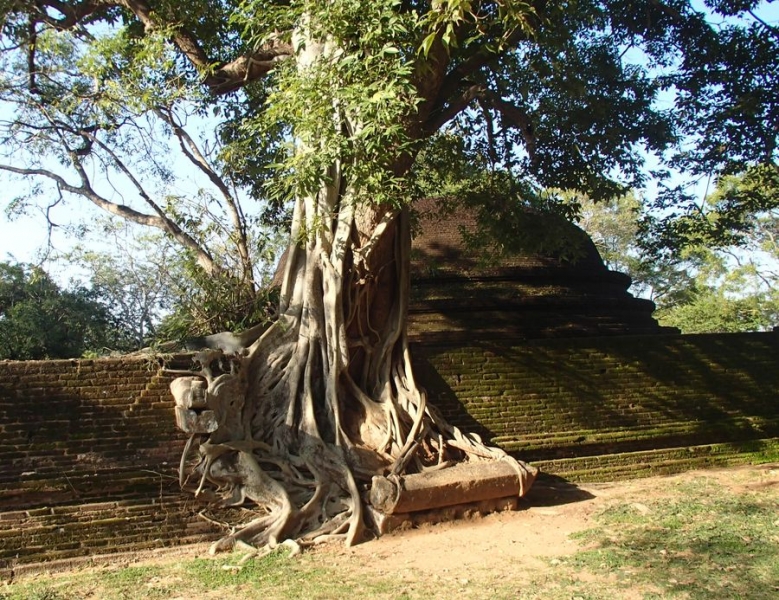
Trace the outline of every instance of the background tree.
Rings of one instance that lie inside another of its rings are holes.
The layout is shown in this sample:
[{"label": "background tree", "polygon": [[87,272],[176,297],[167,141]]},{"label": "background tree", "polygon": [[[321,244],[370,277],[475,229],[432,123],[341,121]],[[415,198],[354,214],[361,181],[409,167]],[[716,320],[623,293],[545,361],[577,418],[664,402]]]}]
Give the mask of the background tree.
[{"label": "background tree", "polygon": [[[580,225],[589,233],[609,267],[630,274],[634,281],[633,293],[654,300],[658,307],[655,315],[662,324],[678,327],[685,333],[753,331],[769,330],[779,322],[779,247],[776,240],[778,211],[769,207],[777,205],[776,187],[764,179],[757,180],[749,172],[744,175],[722,177],[714,190],[696,212],[662,223],[666,243],[673,241],[673,246],[657,249],[655,237],[643,238],[647,219],[653,219],[633,194],[596,204],[587,198],[579,198]],[[738,224],[724,227],[722,221],[735,218],[738,210]]]},{"label": "background tree", "polygon": [[124,336],[124,332],[113,327],[108,312],[96,299],[92,292],[84,288],[61,290],[42,269],[33,266],[5,263],[0,263],[0,358],[18,360],[52,359],[81,357],[87,351],[100,353],[106,349],[115,348]]},{"label": "background tree", "polygon": [[[171,341],[181,342],[225,330],[242,330],[267,321],[274,311],[269,284],[274,253],[280,242],[268,238],[261,247],[266,254],[253,256],[255,279],[249,287],[242,285],[231,271],[225,270],[209,275],[198,264],[196,256],[157,231],[138,231],[136,226],[125,221],[109,219],[96,222],[92,229],[94,233],[73,249],[54,260],[61,264],[79,268],[83,284],[93,291],[96,301],[104,306],[116,328],[128,334],[127,340],[113,350],[130,351]],[[231,252],[214,240],[210,248],[219,255]]]},{"label": "background tree", "polygon": [[658,238],[651,236],[641,241],[650,256],[658,260],[671,255],[667,248],[681,248],[678,254],[694,276],[684,301],[661,302],[658,316],[661,321],[690,333],[769,330],[779,323],[779,247],[776,236],[779,225],[779,172],[773,165],[763,165],[737,175],[727,175],[718,179],[714,192],[707,196],[695,212],[666,221],[660,229],[664,246],[657,247]]},{"label": "background tree", "polygon": [[[232,296],[252,304],[261,274],[255,261],[264,251],[265,235],[256,214],[246,214],[242,200],[256,210],[257,201],[248,199],[219,156],[220,145],[213,133],[199,136],[196,131],[210,111],[219,111],[219,106],[209,107],[199,85],[199,75],[194,69],[183,69],[164,28],[151,28],[145,36],[138,20],[119,28],[118,23],[130,15],[97,1],[69,9],[64,3],[43,4],[22,18],[11,1],[4,24],[6,34],[23,35],[24,47],[7,47],[1,56],[3,72],[0,95],[5,111],[0,122],[0,139],[6,162],[0,168],[30,183],[29,190],[11,201],[6,210],[19,213],[38,200],[44,202],[51,225],[55,227],[54,206],[87,201],[110,215],[161,232],[191,258],[193,277],[219,279]],[[95,35],[90,32],[88,24],[103,22]]]},{"label": "background tree", "polygon": [[[776,30],[758,21],[733,18],[715,26],[685,0],[550,2],[546,0],[380,0],[193,2],[158,0],[42,0],[4,3],[6,52],[26,75],[5,84],[6,98],[24,109],[9,125],[30,124],[25,142],[34,143],[40,131],[63,147],[61,158],[80,174],[76,185],[37,166],[20,172],[52,178],[63,192],[91,194],[81,154],[109,157],[119,123],[137,123],[138,113],[121,113],[138,98],[155,97],[164,118],[174,101],[199,86],[209,91],[204,106],[228,108],[221,158],[256,175],[269,166],[274,175],[262,189],[275,206],[295,202],[277,320],[254,341],[261,327],[237,336],[218,335],[208,341],[234,353],[227,361],[216,352],[201,355],[202,373],[174,385],[181,405],[203,397],[218,416],[219,427],[207,435],[196,429],[189,447],[199,443],[196,492],[232,503],[254,502],[261,508],[255,520],[227,536],[217,547],[229,547],[239,540],[272,545],[288,537],[308,543],[337,534],[352,543],[362,536],[364,493],[381,483],[396,488],[399,475],[434,470],[462,462],[499,459],[515,467],[521,495],[533,479],[532,469],[450,426],[438,414],[415,383],[406,336],[410,235],[409,202],[425,191],[413,174],[414,159],[443,132],[458,134],[490,167],[490,175],[472,197],[516,215],[526,193],[535,198],[543,188],[575,189],[597,200],[616,195],[644,181],[643,152],[667,154],[679,169],[737,172],[756,164],[774,165],[776,157]],[[187,230],[139,191],[155,219],[207,264],[209,256]],[[107,96],[121,117],[99,120],[80,111]],[[748,15],[755,3],[711,5],[719,14]],[[93,58],[97,49],[118,44],[126,63]],[[129,73],[131,94],[115,96],[113,83]],[[656,102],[661,91],[669,91],[673,109],[663,111]],[[65,106],[76,106],[76,120],[62,116]],[[64,42],[76,52],[48,52]],[[234,92],[232,102],[213,100]]]}]

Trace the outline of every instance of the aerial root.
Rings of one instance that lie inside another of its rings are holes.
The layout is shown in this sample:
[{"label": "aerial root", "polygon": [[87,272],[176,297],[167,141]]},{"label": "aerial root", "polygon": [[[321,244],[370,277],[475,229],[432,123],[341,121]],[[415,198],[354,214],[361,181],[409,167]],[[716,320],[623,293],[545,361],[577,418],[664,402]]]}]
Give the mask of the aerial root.
[{"label": "aerial root", "polygon": [[[193,469],[188,458],[199,444],[201,463],[190,474],[199,476],[196,495],[206,493],[237,504],[254,504],[257,517],[211,545],[210,553],[239,549],[248,553],[232,568],[240,568],[252,558],[264,556],[280,545],[288,547],[292,557],[304,546],[340,539],[348,546],[362,540],[364,500],[356,481],[367,482],[380,471],[396,482],[408,472],[436,471],[464,461],[511,460],[502,450],[489,448],[478,436],[466,434],[446,421],[415,382],[405,337],[399,328],[373,354],[366,340],[362,379],[344,367],[344,360],[320,336],[329,323],[308,325],[304,336],[298,322],[288,321],[271,327],[242,357],[242,368],[259,368],[245,387],[236,386],[235,403],[231,386],[224,385],[225,394],[212,394],[229,418],[229,427],[210,434],[206,439],[190,437],[179,467]],[[515,466],[521,484],[533,480],[521,464]],[[221,375],[226,383],[235,373]],[[355,410],[343,410],[349,402]],[[276,348],[267,347],[272,337]],[[209,392],[215,387],[209,379]]]}]

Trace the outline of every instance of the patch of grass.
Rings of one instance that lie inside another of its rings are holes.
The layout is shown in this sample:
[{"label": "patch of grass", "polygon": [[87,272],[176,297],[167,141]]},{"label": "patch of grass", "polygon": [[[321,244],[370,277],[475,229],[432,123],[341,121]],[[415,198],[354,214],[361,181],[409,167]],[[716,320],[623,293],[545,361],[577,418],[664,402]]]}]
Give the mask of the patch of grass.
[{"label": "patch of grass", "polygon": [[183,575],[193,586],[197,586],[204,590],[213,589],[240,589],[245,598],[280,598],[325,597],[317,594],[332,591],[334,597],[351,591],[349,582],[337,577],[337,573],[314,565],[305,557],[298,559],[288,559],[286,552],[278,551],[261,558],[249,560],[238,569],[237,564],[240,557],[236,555],[217,559],[195,559],[182,564]]},{"label": "patch of grass", "polygon": [[51,588],[47,585],[35,585],[33,586],[24,586],[24,589],[17,589],[13,590],[9,593],[0,593],[0,600],[75,600],[80,596],[70,595],[66,595],[61,592]]},{"label": "patch of grass", "polygon": [[693,599],[728,598],[771,599],[779,597],[779,506],[776,497],[764,492],[743,492],[736,496],[703,480],[696,483],[679,486],[669,499],[648,504],[626,504],[606,510],[597,520],[604,526],[584,532],[576,536],[593,548],[577,553],[569,562],[571,568],[586,569],[595,574],[614,577],[623,584],[633,583],[657,589],[661,597],[681,597]]}]

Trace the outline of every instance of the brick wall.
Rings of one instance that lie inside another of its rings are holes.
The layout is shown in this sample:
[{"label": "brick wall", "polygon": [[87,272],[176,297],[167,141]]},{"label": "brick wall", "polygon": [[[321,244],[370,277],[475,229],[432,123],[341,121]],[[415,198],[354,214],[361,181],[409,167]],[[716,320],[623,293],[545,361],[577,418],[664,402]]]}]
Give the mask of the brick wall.
[{"label": "brick wall", "polygon": [[159,362],[136,359],[0,362],[0,570],[8,574],[14,564],[160,546],[213,539],[216,529],[197,516],[198,506],[178,489],[177,465],[186,439],[175,427],[169,385],[172,377],[162,373]]},{"label": "brick wall", "polygon": [[[709,466],[779,459],[779,333],[733,335],[624,337],[533,341],[518,345],[488,343],[415,345],[414,354],[419,378],[434,402],[454,424],[474,431],[552,474],[576,480],[612,479]],[[15,566],[38,561],[215,539],[218,529],[197,515],[201,507],[178,489],[176,469],[185,438],[174,426],[173,403],[167,388],[172,377],[163,373],[157,361],[125,359],[35,362],[0,362],[0,571],[8,575]],[[189,359],[179,356],[170,366],[185,368]]]},{"label": "brick wall", "polygon": [[415,352],[419,380],[431,391],[432,400],[453,423],[474,431],[514,454],[539,465],[546,472],[574,478],[591,480],[634,475],[639,467],[643,474],[674,471],[699,466],[726,464],[779,457],[779,335],[775,333],[718,335],[591,338],[528,341],[520,346],[484,343],[466,346],[418,345]]}]

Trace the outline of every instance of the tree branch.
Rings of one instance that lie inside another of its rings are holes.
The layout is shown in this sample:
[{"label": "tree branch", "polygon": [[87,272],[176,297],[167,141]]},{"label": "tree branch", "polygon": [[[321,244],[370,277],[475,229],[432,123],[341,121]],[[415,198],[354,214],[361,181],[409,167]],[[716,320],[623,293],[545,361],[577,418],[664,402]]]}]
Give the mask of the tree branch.
[{"label": "tree branch", "polygon": [[44,177],[55,182],[58,189],[85,197],[107,212],[139,224],[162,228],[158,217],[141,213],[124,205],[119,205],[106,200],[94,192],[91,188],[84,186],[76,186],[69,183],[61,176],[47,169],[33,168],[22,168],[0,163],[0,170],[26,176]]},{"label": "tree branch", "polygon": [[[80,186],[70,184],[62,176],[47,169],[37,168],[22,168],[0,163],[0,170],[26,176],[44,177],[54,182],[57,186],[58,190],[67,192],[84,197],[101,209],[109,213],[138,224],[156,228],[167,232],[184,246],[192,250],[197,254],[199,264],[209,273],[214,273],[218,269],[212,257],[190,236],[184,232],[164,214],[152,215],[140,212],[125,205],[114,203],[99,195],[91,186],[85,171],[77,159],[74,165],[82,181]],[[147,202],[156,205],[141,187],[141,193]],[[137,180],[129,174],[132,180],[139,186]],[[125,174],[128,174],[125,167]]]},{"label": "tree branch", "polygon": [[[267,74],[279,60],[294,53],[291,44],[276,41],[228,63],[221,63],[214,68],[214,61],[209,58],[195,37],[182,27],[176,26],[173,30],[171,40],[184,54],[193,65],[205,74],[202,82],[215,94],[224,94],[237,90],[250,81],[255,80]],[[158,29],[160,25],[148,3],[143,0],[119,0],[118,3],[130,10],[141,22],[147,31]]]},{"label": "tree branch", "polygon": [[[86,18],[97,12],[100,8],[109,6],[109,3],[99,0],[83,0],[74,3],[64,2],[57,0],[38,0],[36,3],[37,20],[40,22],[60,30],[64,30],[71,29],[78,26]],[[63,16],[59,19],[52,17],[46,10],[47,7],[53,9]]]},{"label": "tree branch", "polygon": [[[167,216],[163,210],[149,195],[143,186],[119,157],[105,144],[91,133],[84,133],[109,156],[118,170],[124,174],[131,182],[139,195],[156,214],[155,222],[147,224],[164,230],[185,247],[190,249],[196,254],[198,262],[203,269],[211,275],[215,274],[219,269],[210,253],[206,250],[177,224]],[[117,206],[96,194],[89,185],[89,180],[77,155],[71,151],[71,160],[74,166],[82,177],[83,187],[89,189],[92,195],[87,197],[93,202],[105,210],[112,212],[106,205]]]},{"label": "tree branch", "polygon": [[454,118],[468,106],[471,102],[485,93],[484,87],[480,85],[472,85],[463,91],[460,96],[451,101],[448,105],[441,107],[429,117],[425,123],[423,128],[426,134],[431,135],[437,131]]},{"label": "tree branch", "polygon": [[180,148],[185,157],[202,172],[221,193],[225,201],[226,207],[232,221],[234,229],[238,237],[235,241],[238,252],[241,258],[244,279],[248,280],[252,278],[253,266],[248,246],[248,237],[246,227],[246,221],[240,205],[236,200],[225,181],[216,173],[198,146],[188,133],[174,117],[171,111],[158,108],[153,111],[161,120],[170,126],[179,143]]},{"label": "tree branch", "polygon": [[532,158],[535,153],[536,142],[532,123],[528,113],[516,105],[503,99],[498,95],[481,85],[473,85],[468,88],[458,97],[442,110],[432,116],[425,125],[425,131],[430,135],[437,131],[471,104],[474,100],[478,100],[483,106],[490,108],[500,113],[504,120],[511,126],[519,130],[523,138],[527,152]]},{"label": "tree branch", "polygon": [[[121,7],[130,11],[141,23],[147,32],[169,27],[171,32],[170,40],[203,75],[203,84],[207,86],[212,93],[217,95],[229,93],[242,87],[248,82],[261,78],[274,68],[278,61],[295,54],[291,45],[277,40],[238,57],[229,62],[218,62],[209,57],[194,35],[182,26],[163,22],[146,0],[84,0],[73,3],[63,2],[59,0],[39,0],[35,19],[59,30],[76,28],[87,18],[102,8]],[[46,8],[52,9],[63,15],[61,19],[54,18],[47,12]]]},{"label": "tree branch", "polygon": [[753,10],[747,10],[748,14],[756,20],[760,25],[764,27],[766,31],[774,37],[779,39],[779,29],[772,25],[768,23],[757,15]]},{"label": "tree branch", "polygon": [[[486,43],[474,47],[473,53],[458,64],[445,76],[439,90],[430,117],[439,114],[448,103],[451,107],[451,99],[462,87],[464,82],[471,76],[492,61],[501,57],[505,52],[514,48],[522,41],[530,39],[530,35],[526,29],[516,28],[504,41],[503,50],[497,53]],[[546,2],[542,0],[534,7],[534,13],[528,13],[536,15],[532,20],[533,29],[539,27],[541,22],[539,15]],[[425,130],[431,131],[432,122],[425,124]],[[444,120],[442,124],[453,118],[454,114],[448,119]],[[438,129],[432,129],[433,133]]]},{"label": "tree branch", "polygon": [[519,107],[512,103],[504,100],[495,94],[487,93],[484,99],[487,105],[498,111],[505,120],[511,125],[520,131],[524,141],[527,152],[532,159],[535,154],[536,143],[533,126],[529,115]]}]

